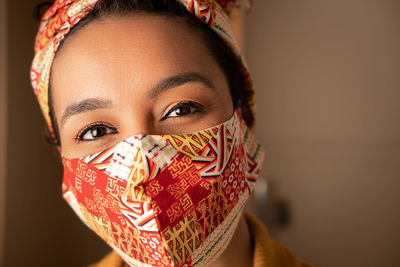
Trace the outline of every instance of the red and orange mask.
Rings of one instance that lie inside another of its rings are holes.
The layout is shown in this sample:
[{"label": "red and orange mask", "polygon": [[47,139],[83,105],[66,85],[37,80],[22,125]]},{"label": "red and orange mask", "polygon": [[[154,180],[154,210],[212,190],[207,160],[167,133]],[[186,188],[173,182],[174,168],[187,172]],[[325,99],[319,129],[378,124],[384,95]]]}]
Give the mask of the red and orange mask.
[{"label": "red and orange mask", "polygon": [[203,266],[210,263],[222,253],[230,241],[235,230],[246,202],[253,188],[263,160],[263,152],[241,117],[240,113],[237,109],[231,119],[217,126],[193,133],[180,135],[135,135],[101,152],[76,159],[63,158],[64,168],[63,196],[83,221],[115,250],[130,266]]}]

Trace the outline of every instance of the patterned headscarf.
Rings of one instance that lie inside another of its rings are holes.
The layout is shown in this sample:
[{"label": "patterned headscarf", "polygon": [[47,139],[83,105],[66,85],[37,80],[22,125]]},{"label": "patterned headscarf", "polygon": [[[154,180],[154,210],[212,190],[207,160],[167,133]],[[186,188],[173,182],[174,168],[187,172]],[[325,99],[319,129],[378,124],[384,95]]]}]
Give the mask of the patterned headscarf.
[{"label": "patterned headscarf", "polygon": [[[35,42],[35,54],[30,71],[31,83],[38,100],[48,127],[53,139],[56,140],[55,134],[50,116],[49,99],[48,95],[49,91],[50,70],[56,52],[61,42],[74,26],[84,17],[91,12],[94,7],[100,0],[56,0],[43,16],[38,31]],[[244,76],[246,77],[246,89],[252,93],[248,104],[254,117],[255,110],[254,95],[252,82],[247,67],[246,63],[240,51],[238,43],[234,36],[234,33],[229,16],[230,9],[237,7],[250,8],[250,0],[178,0],[187,10],[209,26],[213,30],[225,41],[242,60]]]}]

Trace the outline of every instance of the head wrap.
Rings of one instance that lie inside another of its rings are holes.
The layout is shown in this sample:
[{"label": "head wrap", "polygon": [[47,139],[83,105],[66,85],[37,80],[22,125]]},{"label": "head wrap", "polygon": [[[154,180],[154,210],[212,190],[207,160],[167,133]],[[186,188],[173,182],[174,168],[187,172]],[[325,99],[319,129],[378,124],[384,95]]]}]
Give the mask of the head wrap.
[{"label": "head wrap", "polygon": [[[60,43],[75,25],[84,17],[91,12],[94,7],[100,0],[56,0],[43,16],[39,28],[34,45],[35,53],[30,72],[31,82],[50,132],[53,138],[56,139],[50,115],[49,103],[49,99],[48,95],[49,91],[50,71],[53,60]],[[210,27],[214,31],[225,41],[242,60],[243,67],[243,71],[245,75],[247,88],[252,93],[248,105],[254,115],[255,110],[254,95],[253,87],[246,63],[241,54],[238,43],[234,36],[234,32],[228,14],[232,8],[237,7],[250,8],[250,0],[178,0],[187,10]]]}]

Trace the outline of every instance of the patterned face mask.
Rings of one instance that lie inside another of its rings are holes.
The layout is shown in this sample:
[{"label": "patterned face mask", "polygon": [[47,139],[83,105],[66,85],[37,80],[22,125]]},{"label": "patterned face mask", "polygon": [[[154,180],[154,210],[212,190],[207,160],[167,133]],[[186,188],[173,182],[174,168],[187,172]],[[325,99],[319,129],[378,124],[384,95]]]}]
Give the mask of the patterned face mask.
[{"label": "patterned face mask", "polygon": [[83,221],[115,250],[131,266],[204,266],[220,256],[229,243],[239,221],[241,213],[257,178],[263,159],[263,151],[241,117],[240,110],[235,110],[234,115],[227,121],[217,126],[190,134],[176,135],[135,135],[101,152],[76,159],[67,159],[63,157],[64,170],[63,193],[65,199]]}]

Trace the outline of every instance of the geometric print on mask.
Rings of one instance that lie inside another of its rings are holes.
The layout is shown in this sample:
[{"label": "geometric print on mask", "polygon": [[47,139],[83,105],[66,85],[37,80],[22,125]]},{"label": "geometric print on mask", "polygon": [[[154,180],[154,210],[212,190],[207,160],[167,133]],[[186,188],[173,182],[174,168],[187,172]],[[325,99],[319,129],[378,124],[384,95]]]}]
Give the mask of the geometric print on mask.
[{"label": "geometric print on mask", "polygon": [[234,146],[239,140],[233,140],[239,136],[238,132],[239,128],[235,123],[236,121],[231,118],[228,122],[220,126],[218,130],[214,136],[208,143],[206,147],[197,155],[193,158],[193,162],[202,177],[208,181],[213,183],[220,176],[222,172],[226,167],[231,157],[234,150]]},{"label": "geometric print on mask", "polygon": [[[71,168],[65,168],[63,191],[64,197],[86,224],[102,238],[107,243],[117,251],[123,252],[121,256],[128,255],[133,266],[145,266],[141,263],[145,263],[151,266],[157,266],[161,263],[163,264],[159,266],[168,266],[169,260],[162,246],[161,236],[154,220],[154,210],[151,208],[149,200],[140,202],[131,201],[122,197],[127,187],[127,181],[107,175],[104,171],[99,171],[80,160],[70,160],[64,159],[64,165]],[[86,178],[88,173],[92,173],[96,172],[96,176],[92,183]]]},{"label": "geometric print on mask", "polygon": [[105,170],[109,164],[114,154],[114,150],[115,149],[111,148],[98,153],[84,157],[82,160],[86,163],[96,167],[100,170]]},{"label": "geometric print on mask", "polygon": [[197,157],[203,149],[210,141],[214,135],[218,133],[218,128],[213,128],[194,133],[190,134],[176,135],[177,134],[167,135],[162,138],[165,140],[178,151],[186,155],[191,158]]},{"label": "geometric print on mask", "polygon": [[162,233],[162,238],[167,252],[170,257],[172,262],[177,265],[190,264],[191,262],[191,256],[197,247],[198,248],[200,246],[200,242],[198,225],[195,220],[197,219],[191,214],[190,214],[184,218],[173,227],[171,228],[166,228]]},{"label": "geometric print on mask", "polygon": [[[248,131],[237,108],[231,119],[217,126],[191,134],[179,135],[135,135],[102,152],[76,159],[63,159],[64,167],[63,196],[83,221],[121,255],[130,266],[187,266],[208,264],[218,257],[225,249],[234,233],[242,211],[261,166],[263,154],[251,132]],[[249,182],[247,175],[251,178]]]},{"label": "geometric print on mask", "polygon": [[[158,176],[144,185],[153,202],[153,208],[158,211],[156,217],[162,230],[162,240],[171,259],[178,266],[187,263],[188,258],[203,244],[214,244],[214,247],[202,248],[207,253],[216,253],[227,245],[231,235],[223,237],[226,229],[218,229],[228,216],[233,217],[238,216],[239,208],[233,214],[229,214],[234,207],[242,207],[249,194],[249,190],[245,181],[245,166],[239,159],[244,157],[244,151],[239,141],[240,133],[238,119],[234,117],[217,128],[199,132],[195,136],[204,136],[204,132],[209,133],[214,133],[201,149],[197,151],[195,158],[192,154],[182,153],[176,157],[166,170],[160,172]],[[181,147],[188,146],[193,140],[193,135],[185,135],[186,140],[181,140],[179,148],[181,152],[187,152]],[[167,140],[175,140],[178,138],[174,135]],[[240,198],[242,203],[236,205]],[[171,241],[170,236],[176,237]],[[211,233],[215,234],[210,239]]]},{"label": "geometric print on mask", "polygon": [[249,186],[251,190],[253,190],[261,168],[260,162],[263,162],[264,158],[264,152],[260,145],[257,141],[255,136],[248,128],[241,124],[241,136],[244,149],[245,153],[246,167],[245,169],[246,173],[246,181]]}]

